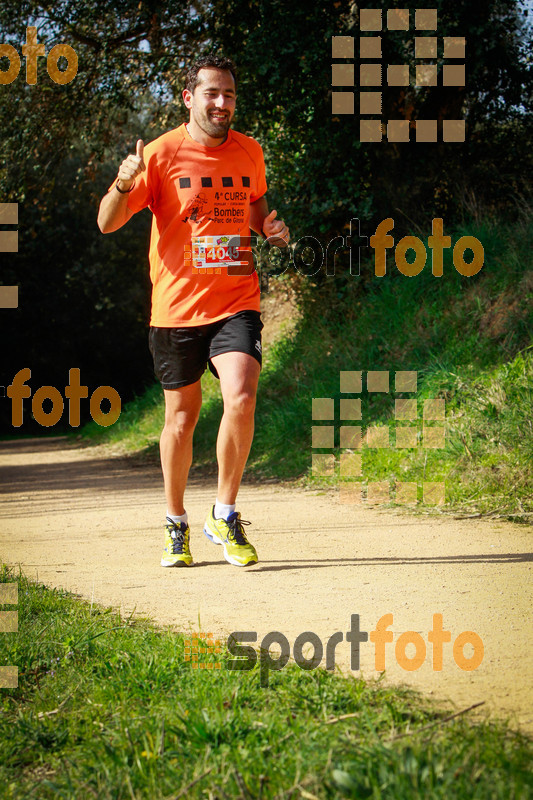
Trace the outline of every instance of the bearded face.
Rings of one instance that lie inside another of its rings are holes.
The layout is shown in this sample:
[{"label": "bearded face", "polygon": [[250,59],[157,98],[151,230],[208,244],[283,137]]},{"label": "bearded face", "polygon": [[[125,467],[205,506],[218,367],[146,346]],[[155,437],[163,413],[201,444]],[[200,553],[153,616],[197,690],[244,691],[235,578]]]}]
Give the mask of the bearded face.
[{"label": "bearded face", "polygon": [[191,120],[207,135],[216,139],[225,139],[234,116],[236,99],[234,81],[231,72],[212,68],[202,68],[197,75],[201,82],[196,86],[193,94],[189,93],[190,103],[187,104],[191,112]]}]

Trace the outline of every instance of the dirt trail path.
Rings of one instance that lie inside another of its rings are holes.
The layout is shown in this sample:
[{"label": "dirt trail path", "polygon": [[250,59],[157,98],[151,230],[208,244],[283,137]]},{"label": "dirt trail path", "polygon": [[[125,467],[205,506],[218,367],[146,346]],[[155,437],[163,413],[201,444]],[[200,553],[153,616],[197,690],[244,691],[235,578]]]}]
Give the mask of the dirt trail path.
[{"label": "dirt trail path", "polygon": [[[533,732],[533,670],[531,636],[531,529],[507,523],[418,517],[339,504],[335,497],[270,485],[242,487],[239,505],[243,518],[254,522],[248,531],[261,559],[257,566],[242,570],[225,563],[221,550],[202,536],[203,519],[214,497],[214,482],[193,482],[188,490],[187,505],[192,530],[191,547],[196,564],[191,569],[163,569],[159,565],[165,504],[159,468],[135,465],[124,459],[104,457],[99,449],[78,449],[59,439],[0,442],[0,557],[11,564],[21,564],[26,573],[50,585],[65,587],[99,603],[136,611],[184,631],[208,630],[226,637],[232,631],[257,631],[259,643],[268,631],[281,630],[292,646],[298,633],[313,631],[325,642],[335,631],[348,632],[351,614],[360,614],[361,630],[372,631],[381,615],[393,613],[394,644],[385,645],[387,680],[406,682],[462,708],[482,700],[490,710],[510,716],[525,729]],[[432,649],[426,638],[436,612],[441,613],[453,640],[463,631],[474,631],[483,639],[485,655],[481,667],[468,673],[454,663],[451,644],[445,644],[443,670],[432,670]],[[426,660],[417,671],[405,672],[395,661],[395,643],[402,631],[419,631],[428,646]],[[361,644],[361,666],[364,677],[374,676],[374,644]],[[336,647],[336,664],[350,674],[350,646],[345,639]]]}]

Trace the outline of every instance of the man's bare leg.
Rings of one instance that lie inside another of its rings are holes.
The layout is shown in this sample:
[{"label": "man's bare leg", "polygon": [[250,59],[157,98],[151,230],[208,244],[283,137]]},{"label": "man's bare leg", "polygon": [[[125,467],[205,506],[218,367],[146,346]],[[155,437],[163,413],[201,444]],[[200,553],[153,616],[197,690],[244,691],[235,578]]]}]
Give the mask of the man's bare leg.
[{"label": "man's bare leg", "polygon": [[185,513],[183,501],[188,474],[192,461],[192,443],[194,430],[199,416],[202,400],[201,384],[200,380],[193,384],[174,390],[164,390],[165,402],[165,423],[160,440],[160,450],[168,512],[177,516]]},{"label": "man's bare leg", "polygon": [[224,413],[220,424],[217,441],[218,479],[218,488],[217,497],[220,503],[231,505],[235,504],[244,469],[252,443],[254,431],[254,417],[257,387],[260,371],[260,365],[254,357],[240,352],[231,352],[212,357],[212,362],[218,372],[224,404]]}]

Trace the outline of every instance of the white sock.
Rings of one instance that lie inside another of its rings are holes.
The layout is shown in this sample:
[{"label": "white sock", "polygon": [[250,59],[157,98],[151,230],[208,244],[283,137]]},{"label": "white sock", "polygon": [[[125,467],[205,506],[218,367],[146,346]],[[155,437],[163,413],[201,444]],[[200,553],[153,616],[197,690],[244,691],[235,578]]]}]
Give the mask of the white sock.
[{"label": "white sock", "polygon": [[214,517],[218,519],[222,518],[227,520],[230,515],[235,511],[235,504],[226,504],[220,503],[217,498],[215,505],[214,513]]},{"label": "white sock", "polygon": [[186,510],[183,515],[171,515],[167,508],[167,514],[165,515],[177,525],[179,525],[179,523],[184,522],[187,526],[188,522],[188,518]]}]

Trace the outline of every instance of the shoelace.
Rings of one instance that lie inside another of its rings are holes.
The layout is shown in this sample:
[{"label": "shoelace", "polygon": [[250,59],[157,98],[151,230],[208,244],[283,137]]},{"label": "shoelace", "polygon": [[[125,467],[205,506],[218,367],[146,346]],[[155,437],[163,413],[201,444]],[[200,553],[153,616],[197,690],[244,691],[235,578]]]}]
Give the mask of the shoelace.
[{"label": "shoelace", "polygon": [[[170,527],[170,532],[172,543],[171,547],[172,551],[172,554],[183,554],[183,548],[185,545],[185,535],[184,531],[173,523],[168,523],[167,528],[168,530]],[[171,536],[174,532],[175,536]]]},{"label": "shoelace", "polygon": [[228,539],[233,540],[238,545],[247,545],[248,542],[244,533],[243,525],[250,525],[251,522],[240,519],[237,515],[235,518],[227,522],[229,529]]}]

